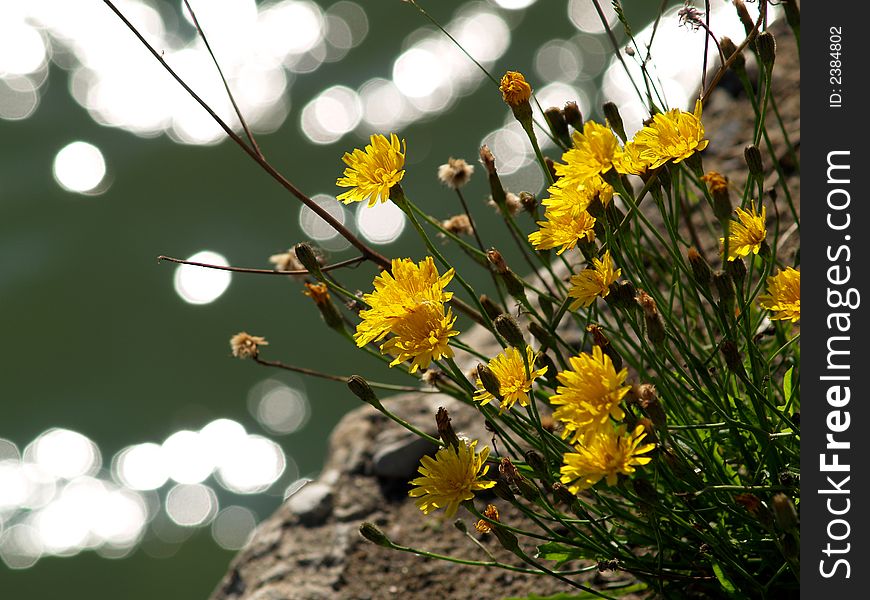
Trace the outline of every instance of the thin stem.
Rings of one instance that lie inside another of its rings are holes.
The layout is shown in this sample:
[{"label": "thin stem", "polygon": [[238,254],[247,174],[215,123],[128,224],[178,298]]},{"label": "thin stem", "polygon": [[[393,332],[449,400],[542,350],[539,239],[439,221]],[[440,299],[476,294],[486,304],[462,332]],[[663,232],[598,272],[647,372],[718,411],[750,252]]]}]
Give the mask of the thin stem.
[{"label": "thin stem", "polygon": [[[293,365],[289,365],[278,361],[263,359],[256,355],[253,359],[257,364],[269,367],[278,368],[318,378],[344,383],[348,383],[349,377],[345,376],[335,375]],[[395,391],[422,393],[443,393],[439,390],[429,390],[416,387],[376,382],[366,379],[367,383],[373,388]]]},{"label": "thin stem", "polygon": [[[304,269],[296,270],[287,270],[259,269],[217,265],[185,260],[162,255],[157,258],[158,262],[164,261],[212,269],[253,274],[276,275],[288,276],[291,275],[302,275],[311,274],[309,270]],[[345,267],[356,266],[368,259],[364,255],[322,267],[321,271],[325,272]]]}]

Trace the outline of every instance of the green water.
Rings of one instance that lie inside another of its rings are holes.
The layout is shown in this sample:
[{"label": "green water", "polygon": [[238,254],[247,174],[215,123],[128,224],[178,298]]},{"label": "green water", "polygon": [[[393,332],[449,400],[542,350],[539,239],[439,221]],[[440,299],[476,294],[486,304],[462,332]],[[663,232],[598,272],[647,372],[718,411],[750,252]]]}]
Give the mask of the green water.
[{"label": "green water", "polygon": [[[325,328],[298,283],[276,277],[234,275],[229,289],[215,302],[202,306],[186,304],[173,290],[174,265],[155,261],[160,253],[184,258],[204,249],[220,252],[234,265],[268,268],[267,257],[303,239],[298,224],[298,204],[229,142],[209,147],[180,146],[163,137],[147,139],[95,124],[67,92],[67,74],[54,67],[37,113],[20,122],[0,121],[0,319],[4,340],[0,354],[0,435],[22,448],[50,426],[82,432],[98,444],[105,463],[125,445],[161,441],[179,429],[198,429],[216,417],[237,420],[250,432],[267,435],[248,410],[246,398],[251,387],[270,375],[294,385],[299,380],[229,356],[228,337],[242,329],[269,337],[266,357],[343,374],[362,373],[384,381],[414,383],[363,355]],[[104,559],[89,551],[68,558],[44,558],[29,569],[13,571],[0,566],[0,598],[182,599],[206,597],[219,580],[234,553],[219,549],[205,527],[180,544],[145,544],[123,560]],[[298,128],[300,109],[312,97],[333,82],[355,87],[372,76],[388,77],[404,36],[425,21],[403,2],[364,2],[371,28],[367,40],[342,61],[297,78],[291,89],[292,109],[282,129],[259,140],[273,164],[308,194],[337,193],[333,183],[342,168],[339,155],[357,143],[352,135],[328,147],[306,143]],[[482,135],[501,126],[505,113],[494,87],[485,82],[473,94],[459,101],[453,111],[428,122],[419,122],[400,132],[408,141],[408,169],[405,185],[410,197],[441,219],[457,212],[456,198],[438,185],[434,171],[449,156],[463,156],[473,163]],[[304,383],[311,404],[311,419],[302,431],[275,438],[305,476],[315,474],[321,466],[330,429],[358,401],[340,384],[308,379]],[[571,37],[577,33],[565,16],[565,3],[542,0],[527,10],[509,49],[493,70],[518,69],[531,74],[534,52],[546,39]],[[64,192],[52,178],[51,165],[57,150],[78,138],[97,145],[107,158],[111,186],[105,194],[91,197]],[[465,191],[487,242],[500,247],[519,271],[525,270],[505,233],[482,202],[487,193],[480,171]],[[276,485],[268,493],[242,498],[219,490],[221,506],[242,503],[264,518],[278,506],[283,487]],[[407,229],[398,242],[380,248],[386,255],[422,258],[424,250]],[[347,285],[366,289],[375,271],[366,265],[347,275]],[[433,15],[446,21],[459,3],[430,3]],[[333,258],[352,257],[349,250]],[[460,317],[460,328],[471,326]]]}]

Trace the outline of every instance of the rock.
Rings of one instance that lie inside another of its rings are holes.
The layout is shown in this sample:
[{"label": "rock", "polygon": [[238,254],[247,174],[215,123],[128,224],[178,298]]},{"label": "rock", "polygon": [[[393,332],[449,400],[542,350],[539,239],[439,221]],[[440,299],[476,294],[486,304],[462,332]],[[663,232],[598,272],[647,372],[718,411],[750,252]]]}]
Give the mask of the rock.
[{"label": "rock", "polygon": [[375,454],[372,460],[374,474],[380,477],[404,479],[411,479],[417,471],[421,458],[428,454],[432,454],[437,450],[437,446],[428,440],[420,438],[409,432],[406,436],[399,440],[380,448]]},{"label": "rock", "polygon": [[333,489],[325,483],[315,482],[308,484],[291,497],[288,501],[288,507],[291,512],[296,515],[303,524],[307,526],[320,525],[331,514],[333,506]]}]

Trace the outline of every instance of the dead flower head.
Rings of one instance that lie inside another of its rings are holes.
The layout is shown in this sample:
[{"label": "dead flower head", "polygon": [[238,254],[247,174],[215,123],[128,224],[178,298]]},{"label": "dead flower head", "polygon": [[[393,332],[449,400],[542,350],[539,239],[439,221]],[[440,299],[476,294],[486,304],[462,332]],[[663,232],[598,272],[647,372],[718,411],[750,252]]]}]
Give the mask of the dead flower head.
[{"label": "dead flower head", "polygon": [[442,227],[449,232],[457,235],[462,234],[469,235],[473,235],[473,228],[469,217],[465,214],[458,214],[446,220],[442,221]]},{"label": "dead flower head", "polygon": [[260,346],[269,345],[264,337],[251,335],[245,332],[240,332],[233,336],[230,341],[233,356],[242,359],[257,357]]},{"label": "dead flower head", "polygon": [[440,165],[438,169],[438,177],[441,182],[453,189],[458,189],[464,186],[470,179],[474,171],[474,166],[467,163],[464,159],[451,157],[446,164]]}]

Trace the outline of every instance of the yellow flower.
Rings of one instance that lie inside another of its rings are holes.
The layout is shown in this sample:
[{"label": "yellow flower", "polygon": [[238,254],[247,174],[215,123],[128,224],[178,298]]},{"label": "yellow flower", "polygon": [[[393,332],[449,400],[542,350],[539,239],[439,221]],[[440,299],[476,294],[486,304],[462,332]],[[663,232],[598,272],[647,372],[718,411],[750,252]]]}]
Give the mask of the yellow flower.
[{"label": "yellow flower", "polygon": [[376,134],[370,137],[370,143],[364,150],[354,149],[352,153],[345,153],[342,159],[348,166],[345,170],[343,176],[337,180],[336,184],[341,187],[350,187],[351,189],[339,195],[337,199],[346,204],[352,202],[368,201],[368,206],[374,206],[378,201],[385,202],[389,197],[390,188],[399,183],[404,176],[405,144],[404,139],[400,145],[399,138],[391,133],[389,141],[384,135]]},{"label": "yellow flower", "polygon": [[796,323],[800,318],[800,271],[788,267],[776,275],[768,277],[766,281],[768,294],[759,296],[760,306],[775,313],[769,318],[773,320],[790,320]]},{"label": "yellow flower", "polygon": [[417,499],[415,503],[425,515],[436,509],[446,508],[446,518],[452,518],[462,502],[473,499],[475,492],[493,487],[496,482],[482,480],[490,468],[485,463],[489,453],[488,447],[484,447],[480,453],[475,453],[476,440],[469,443],[460,439],[458,447],[449,446],[439,449],[434,457],[424,456],[418,471],[421,476],[411,481],[411,485],[416,486],[409,491],[409,496]]},{"label": "yellow flower", "polygon": [[[766,237],[766,209],[762,206],[760,216],[756,211],[754,206],[750,206],[750,212],[745,211],[739,207],[734,210],[739,222],[730,222],[730,230],[728,260],[733,260],[739,257],[747,256],[750,252],[757,255]],[[720,243],[724,243],[724,238],[720,238]]]},{"label": "yellow flower", "polygon": [[[490,361],[488,365],[499,381],[499,392],[502,399],[500,411],[509,410],[518,400],[521,406],[528,406],[530,400],[529,395],[534,380],[546,373],[547,368],[535,369],[536,354],[530,346],[526,346],[526,357],[528,361],[530,378],[526,373],[525,363],[519,350],[514,347],[509,347]],[[494,396],[484,389],[480,389],[474,394],[474,399],[485,405],[493,400]],[[478,377],[477,382],[477,388],[483,388],[483,384]]]},{"label": "yellow flower", "polygon": [[617,138],[609,128],[592,121],[587,121],[584,125],[582,133],[575,131],[572,137],[574,147],[565,152],[562,157],[564,164],[555,163],[555,169],[558,176],[565,179],[562,186],[575,185],[583,185],[588,179],[606,172],[613,166],[613,161],[621,152]]},{"label": "yellow flower", "polygon": [[449,301],[453,294],[444,290],[454,275],[454,270],[450,269],[443,276],[439,274],[432,258],[428,257],[416,264],[410,258],[392,260],[391,272],[383,272],[374,279],[374,292],[363,296],[363,300],[372,308],[360,312],[361,322],[357,326],[354,338],[360,347],[384,337],[395,323],[406,315],[419,304],[427,301],[441,303]]},{"label": "yellow flower", "polygon": [[594,233],[593,228],[596,220],[586,210],[575,207],[570,209],[546,208],[545,213],[545,220],[536,222],[540,227],[539,231],[529,234],[528,239],[536,249],[542,250],[555,248],[561,246],[556,254],[561,254],[567,250],[576,246],[577,242],[584,238],[590,242],[594,240]]},{"label": "yellow flower", "polygon": [[654,169],[671,160],[678,163],[707,147],[709,140],[704,139],[705,132],[701,119],[702,105],[698,99],[693,113],[673,109],[665,113],[659,113],[654,116],[652,122],[635,135],[633,142],[640,160],[649,163],[649,168]]},{"label": "yellow flower", "polygon": [[413,360],[409,372],[414,373],[420,368],[424,369],[428,368],[432,360],[437,360],[443,357],[452,358],[453,352],[449,345],[449,338],[455,336],[460,332],[452,329],[456,318],[449,309],[445,315],[443,302],[425,301],[412,308],[407,314],[393,324],[389,331],[395,335],[381,346],[381,352],[395,357],[390,366],[395,366],[407,360]]},{"label": "yellow flower", "polygon": [[706,183],[711,194],[727,193],[728,189],[728,181],[726,177],[717,171],[710,171],[700,178]]},{"label": "yellow flower", "polygon": [[307,282],[304,284],[306,289],[302,292],[307,296],[313,299],[318,306],[322,306],[328,303],[330,299],[328,287],[325,283],[320,283],[312,284]]},{"label": "yellow flower", "polygon": [[613,165],[617,172],[621,174],[640,175],[644,174],[649,168],[649,162],[641,158],[639,149],[634,141],[629,141],[617,155],[613,161]]},{"label": "yellow flower", "polygon": [[569,306],[569,310],[575,310],[581,306],[586,307],[590,306],[597,296],[606,297],[609,292],[609,286],[617,280],[621,274],[621,269],[616,269],[608,249],[600,259],[592,258],[592,267],[586,269],[580,273],[572,276],[570,280],[572,286],[568,293],[569,297],[577,299]]},{"label": "yellow flower", "polygon": [[616,484],[619,474],[629,475],[635,472],[635,467],[649,463],[651,458],[642,455],[654,449],[655,443],[640,444],[646,435],[643,425],[638,425],[631,434],[627,432],[625,426],[615,427],[610,426],[599,429],[585,439],[583,443],[575,446],[575,451],[564,455],[560,481],[568,487],[569,491],[575,494],[594,485],[604,477],[609,486]]},{"label": "yellow flower", "polygon": [[557,407],[552,416],[564,424],[562,438],[571,437],[571,444],[582,440],[587,434],[607,425],[610,416],[617,420],[623,419],[625,415],[619,403],[631,387],[623,384],[627,375],[627,368],[617,372],[610,358],[604,354],[599,346],[592,346],[593,354],[583,353],[568,360],[572,369],[558,373],[557,378],[562,385],[558,386],[556,395],[550,397],[550,402]]},{"label": "yellow flower", "polygon": [[564,178],[548,188],[549,197],[543,200],[542,204],[547,208],[556,211],[574,209],[586,210],[597,197],[603,206],[607,206],[612,199],[614,190],[601,176],[594,176],[579,184],[570,182]]},{"label": "yellow flower", "polygon": [[513,107],[529,101],[532,90],[530,85],[526,82],[522,73],[513,71],[507,71],[501,80],[499,88],[502,94],[504,102]]}]

